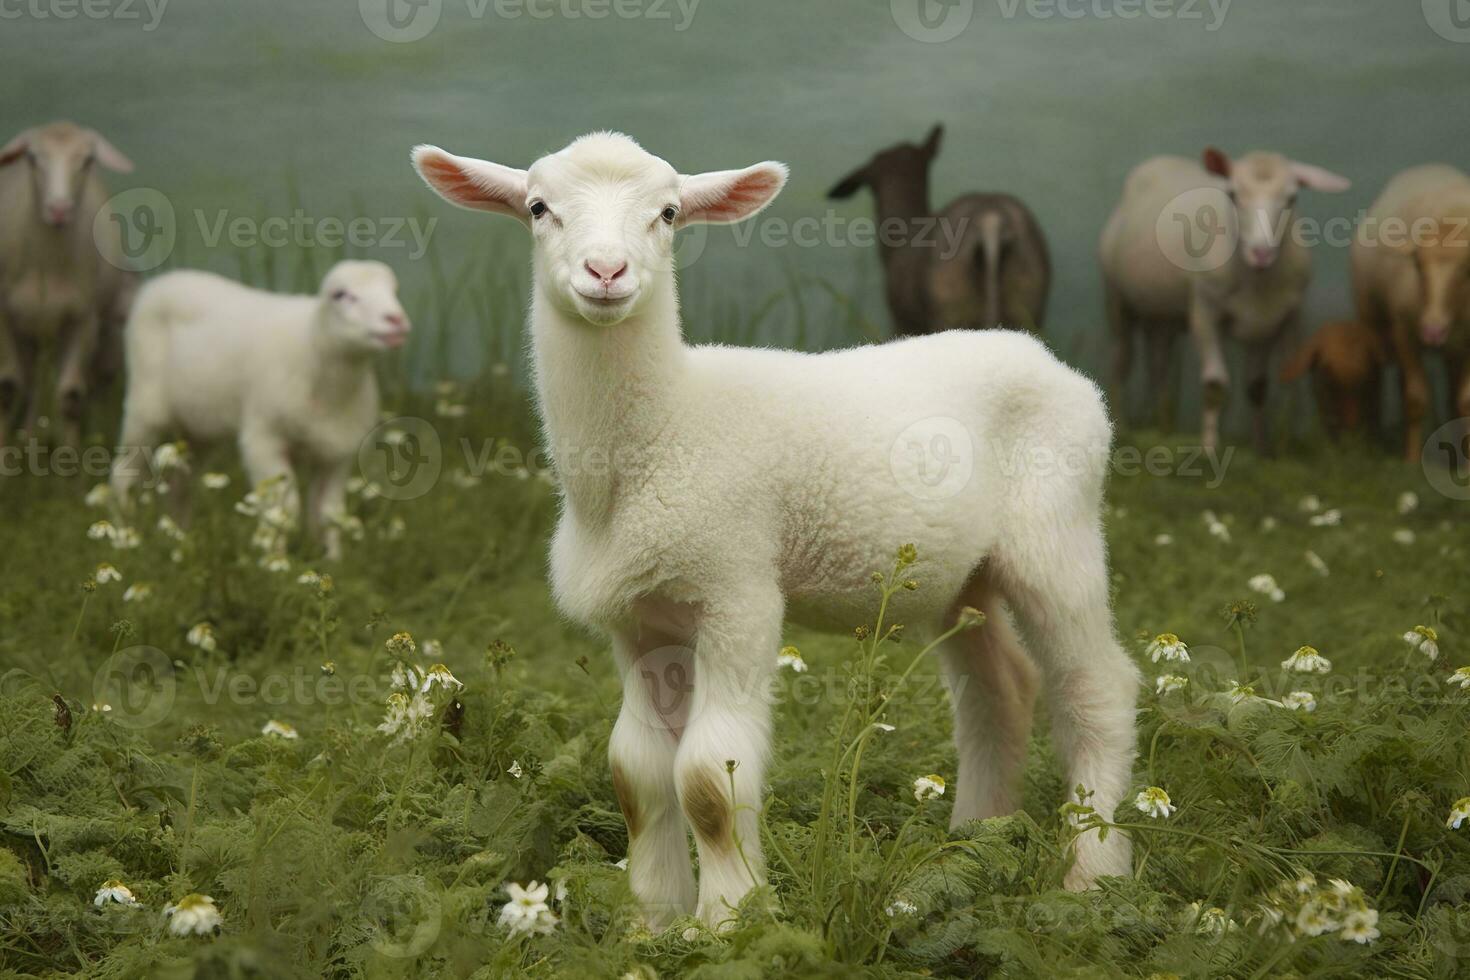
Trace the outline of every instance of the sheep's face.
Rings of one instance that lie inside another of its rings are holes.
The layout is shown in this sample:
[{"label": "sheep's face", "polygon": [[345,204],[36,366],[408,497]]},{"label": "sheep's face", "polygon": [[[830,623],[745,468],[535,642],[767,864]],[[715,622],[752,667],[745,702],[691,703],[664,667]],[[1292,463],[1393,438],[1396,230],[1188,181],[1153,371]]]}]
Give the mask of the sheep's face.
[{"label": "sheep's face", "polygon": [[1421,311],[1418,329],[1420,341],[1429,347],[1443,347],[1456,324],[1470,322],[1470,230],[1470,215],[1440,221],[1416,231],[1415,240],[1406,241],[1402,251],[1415,262],[1421,298]]},{"label": "sheep's face", "polygon": [[448,200],[463,207],[510,215],[527,224],[533,235],[537,287],[543,299],[565,313],[598,326],[614,325],[640,312],[673,278],[673,235],[680,226],[697,223],[728,223],[742,220],[761,210],[780,190],[787,176],[784,165],[767,162],[741,170],[684,176],[621,134],[599,133],[579,139],[560,152],[544,157],[525,172],[480,160],[453,156],[435,147],[421,146],[414,151],[414,164],[428,184]]},{"label": "sheep's face", "polygon": [[1236,212],[1240,254],[1249,267],[1260,270],[1270,268],[1278,258],[1300,190],[1307,188],[1332,192],[1344,191],[1350,187],[1350,181],[1320,168],[1293,161],[1279,154],[1255,152],[1233,161],[1221,151],[1210,147],[1204,154],[1205,169],[1227,180],[1227,192]]},{"label": "sheep's face", "polygon": [[319,296],[328,315],[321,318],[321,328],[335,345],[365,352],[374,352],[400,347],[407,339],[411,326],[398,299],[396,276],[386,264],[374,261],[343,261],[334,266],[323,280]]},{"label": "sheep's face", "polygon": [[93,168],[100,165],[119,172],[131,172],[133,164],[105,139],[92,130],[61,122],[25,131],[0,150],[0,167],[22,159],[30,171],[39,220],[53,227],[64,227],[71,222],[86,182]]}]

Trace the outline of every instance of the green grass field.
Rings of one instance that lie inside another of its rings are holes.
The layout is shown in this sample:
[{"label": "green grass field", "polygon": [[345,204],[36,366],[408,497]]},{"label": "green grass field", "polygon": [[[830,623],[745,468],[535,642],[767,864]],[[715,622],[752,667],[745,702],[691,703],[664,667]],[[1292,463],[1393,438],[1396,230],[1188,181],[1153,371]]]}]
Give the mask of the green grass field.
[{"label": "green grass field", "polygon": [[[1453,805],[1470,794],[1469,697],[1448,679],[1470,660],[1464,586],[1470,571],[1462,504],[1434,491],[1420,470],[1376,456],[1311,452],[1266,462],[1238,453],[1222,476],[1114,474],[1108,515],[1118,626],[1145,670],[1136,789],[1164,788],[1177,810],[1153,819],[1128,804],[1106,817],[1135,838],[1136,874],[1083,895],[1060,890],[1069,830],[1059,810],[1067,793],[1040,718],[1027,767],[1024,812],[948,831],[948,800],[915,801],[916,777],[954,774],[947,705],[932,662],[914,642],[789,634],[808,670],[782,669],[765,827],[771,884],[748,901],[736,930],[717,938],[687,922],[658,936],[641,929],[619,866],[627,844],[605,757],[620,690],[604,644],[559,620],[544,585],[544,551],[557,506],[551,482],[518,469],[536,443],[523,396],[495,376],[444,397],[396,394],[393,410],[432,421],[444,447],[442,475],[429,491],[409,501],[356,492],[360,534],[338,566],[322,567],[298,541],[283,570],[266,569],[252,539],[258,520],[235,510],[247,487],[227,449],[190,455],[187,529],[157,526],[177,498],[155,496],[136,520],[137,544],[88,532],[107,512],[83,502],[94,479],[51,475],[6,478],[0,693],[0,967],[7,976],[219,977],[1298,976],[1463,976],[1470,953],[1470,831],[1445,826]],[[424,668],[439,660],[465,685],[408,740],[382,734],[395,657]],[[556,882],[548,934],[513,934],[497,922],[507,883]],[[210,895],[222,921],[216,934],[172,936],[164,909],[190,895]],[[1192,648],[1190,663],[1151,663],[1144,642],[1174,632]],[[1284,674],[1281,661],[1307,643],[1332,661],[1330,674]],[[1376,910],[1376,939],[1351,942],[1336,929],[1357,906]],[[1402,639],[1417,624],[1436,628],[1442,653],[1432,662]],[[124,882],[138,904],[93,902],[111,880]],[[865,717],[895,726],[846,754]],[[1275,704],[1296,690],[1315,695],[1313,712]],[[1317,898],[1328,920],[1316,936],[1302,904]],[[1265,572],[1285,595],[1279,602],[1248,585]],[[1162,673],[1189,677],[1184,690],[1155,694]],[[213,650],[189,642],[198,623],[212,625]],[[1309,873],[1319,889],[1302,895],[1285,884]],[[205,486],[207,472],[229,473],[228,488]],[[1135,435],[1124,446],[1173,445]],[[1335,899],[1331,878],[1358,890]],[[297,735],[262,734],[274,720]],[[407,631],[416,653],[388,640]],[[1405,491],[1420,503],[1399,513]]]}]

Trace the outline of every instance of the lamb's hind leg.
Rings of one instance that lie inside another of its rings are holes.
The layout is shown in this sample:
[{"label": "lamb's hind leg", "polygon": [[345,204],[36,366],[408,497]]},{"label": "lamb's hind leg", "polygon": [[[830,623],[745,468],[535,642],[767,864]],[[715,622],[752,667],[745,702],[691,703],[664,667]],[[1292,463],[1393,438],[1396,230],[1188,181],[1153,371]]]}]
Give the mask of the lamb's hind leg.
[{"label": "lamb's hind leg", "polygon": [[[1048,507],[1046,500],[1030,499],[1026,502],[1052,526],[1033,529],[1024,541],[1018,538],[1001,558],[1001,583],[1028,646],[1041,667],[1055,750],[1066,765],[1069,790],[1080,785],[1093,794],[1089,802],[1109,821],[1130,787],[1135,741],[1135,706],[1140,673],[1115,638],[1108,598],[1105,546],[1095,514],[1074,506]],[[1093,830],[1076,839],[1074,863],[1064,882],[1070,889],[1090,888],[1099,875],[1127,875],[1131,869],[1131,844],[1125,835],[1114,832],[1103,839]]]},{"label": "lamb's hind leg", "polygon": [[623,703],[608,746],[614,791],[625,819],[629,841],[628,866],[631,889],[641,905],[650,928],[660,930],[678,916],[691,913],[695,908],[696,888],[688,847],[687,827],[679,807],[674,780],[675,757],[692,698],[693,654],[687,642],[645,627],[634,626],[613,636],[614,650],[623,679]]},{"label": "lamb's hind leg", "polygon": [[959,606],[971,606],[986,614],[986,624],[958,633],[944,644],[943,664],[954,714],[954,730],[958,762],[958,782],[951,822],[954,827],[966,821],[1011,813],[1020,807],[1019,778],[1025,759],[1037,683],[1037,670],[1020,644],[994,588],[983,571],[977,572],[960,598]]}]

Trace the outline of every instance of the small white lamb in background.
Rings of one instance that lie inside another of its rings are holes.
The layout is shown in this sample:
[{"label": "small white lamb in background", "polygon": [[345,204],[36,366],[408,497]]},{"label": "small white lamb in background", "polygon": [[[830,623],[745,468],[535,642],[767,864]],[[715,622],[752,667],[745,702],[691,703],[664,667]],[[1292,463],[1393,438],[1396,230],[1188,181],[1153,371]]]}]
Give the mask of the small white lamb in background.
[{"label": "small white lamb in background", "polygon": [[337,519],[344,514],[345,486],[361,442],[378,422],[379,398],[373,356],[403,344],[411,328],[396,294],[397,280],[391,268],[376,261],[342,261],[327,273],[317,296],[287,296],[257,290],[208,272],[176,271],[150,281],[140,291],[126,329],[127,393],[112,486],[119,506],[127,509],[130,491],[144,472],[143,454],[176,430],[197,441],[237,437],[248,478],[256,486],[274,477],[288,477],[287,509],[294,519],[301,508],[291,461],[308,464],[316,470],[308,498],[307,524],[321,535],[330,558],[341,557]]},{"label": "small white lamb in background", "polygon": [[125,271],[117,227],[96,220],[109,197],[100,169],[131,173],[134,164],[100,134],[69,122],[55,122],[23,131],[0,148],[0,446],[7,442],[13,414],[20,412],[24,429],[34,432],[42,398],[35,371],[43,348],[50,348],[55,377],[55,397],[66,444],[79,445],[86,394],[115,347],[115,338],[135,288],[135,276]]},{"label": "small white lamb in background", "polygon": [[[969,605],[988,613],[989,624],[950,639],[944,657],[953,693],[959,773],[954,822],[1014,811],[1031,716],[1035,669],[1007,620],[1003,600],[1043,669],[1057,751],[1068,767],[1068,785],[1084,784],[1108,818],[1130,786],[1138,671],[1114,637],[1100,511],[1111,426],[1096,386],[1055,359],[1039,341],[1021,333],[956,331],[827,354],[686,345],[682,339],[671,250],[677,226],[742,221],[768,205],[787,179],[781,163],[685,177],[623,135],[599,132],[520,170],[420,146],[412,154],[417,170],[438,193],[459,206],[515,217],[532,229],[534,281],[530,325],[539,406],[564,498],[549,568],[556,600],[570,617],[609,633],[624,680],[624,701],[609,744],[614,786],[628,824],[630,884],[656,926],[693,909],[709,924],[720,924],[763,873],[757,818],[771,731],[768,691],[786,619],[847,631],[871,615],[873,571],[889,567],[899,544],[917,545],[921,587],[896,598],[895,616],[913,632],[942,631]],[[1080,836],[1067,884],[1076,889],[1132,868],[1127,838]],[[937,493],[929,444],[907,453],[903,433],[916,423],[959,435],[951,449],[968,474]],[[698,894],[688,859],[685,818],[695,831],[700,867]],[[674,661],[692,682],[692,690],[660,687]]]}]

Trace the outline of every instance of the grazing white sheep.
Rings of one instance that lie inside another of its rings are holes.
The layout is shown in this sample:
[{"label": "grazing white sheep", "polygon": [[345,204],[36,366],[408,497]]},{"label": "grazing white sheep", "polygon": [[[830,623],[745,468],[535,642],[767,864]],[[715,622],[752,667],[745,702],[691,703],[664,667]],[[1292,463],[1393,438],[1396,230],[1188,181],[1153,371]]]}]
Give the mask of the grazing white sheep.
[{"label": "grazing white sheep", "polygon": [[[781,163],[684,177],[624,135],[598,133],[519,170],[421,145],[412,156],[423,179],[452,203],[522,220],[535,238],[530,326],[539,407],[564,498],[549,568],[555,597],[567,615],[608,633],[624,678],[624,700],[609,746],[614,785],[628,824],[630,884],[656,925],[693,908],[707,923],[720,924],[762,873],[757,819],[771,727],[768,693],[785,619],[847,631],[871,615],[873,571],[890,566],[896,545],[917,545],[922,586],[895,599],[897,618],[915,632],[943,630],[969,605],[989,614],[989,625],[954,636],[943,657],[953,685],[959,767],[955,822],[1011,812],[1030,722],[1035,670],[1008,623],[1004,600],[1044,673],[1058,752],[1067,764],[1069,785],[1084,784],[1108,816],[1130,784],[1137,671],[1114,637],[1099,511],[1110,425],[1097,389],[1024,333],[956,331],[828,354],[684,344],[671,253],[677,226],[743,221],[771,202],[787,178]],[[1081,837],[1067,884],[1077,888],[1130,869],[1130,845],[1122,835]],[[685,818],[697,837],[700,871],[698,893],[688,860]]]},{"label": "grazing white sheep", "polygon": [[134,165],[99,133],[68,122],[57,122],[23,131],[0,149],[0,445],[5,445],[13,415],[22,415],[24,429],[34,431],[41,402],[35,371],[42,348],[48,348],[56,370],[55,395],[67,443],[77,445],[88,386],[94,379],[94,360],[101,346],[104,362],[115,339],[101,331],[115,331],[125,316],[135,278],[125,270],[116,226],[95,221],[109,197],[99,169],[128,173]]},{"label": "grazing white sheep", "polygon": [[1222,339],[1227,334],[1245,346],[1247,355],[1247,394],[1252,406],[1254,444],[1260,453],[1268,450],[1265,410],[1270,352],[1281,339],[1295,333],[1311,271],[1310,252],[1288,227],[1301,188],[1338,193],[1351,187],[1346,178],[1275,153],[1255,152],[1233,161],[1219,149],[1208,148],[1201,163],[1182,157],[1155,157],[1138,166],[1128,175],[1122,196],[1101,237],[1100,250],[1109,322],[1114,336],[1114,400],[1120,411],[1131,366],[1134,334],[1143,330],[1149,335],[1151,384],[1166,395],[1173,338],[1187,325],[1199,354],[1203,397],[1202,444],[1208,451],[1218,447],[1219,422],[1230,382]]},{"label": "grazing white sheep", "polygon": [[342,261],[327,272],[317,296],[286,296],[253,289],[208,272],[177,271],[150,281],[140,291],[125,333],[128,383],[113,489],[120,506],[128,506],[130,490],[143,473],[142,455],[168,433],[179,431],[196,440],[237,437],[248,478],[257,486],[275,477],[287,477],[287,508],[293,517],[300,511],[292,460],[311,464],[318,470],[308,499],[308,523],[321,533],[330,558],[340,557],[340,542],[336,519],[344,513],[345,485],[361,442],[376,423],[380,403],[372,356],[403,344],[411,327],[396,296],[397,281],[390,267],[375,261]]}]

